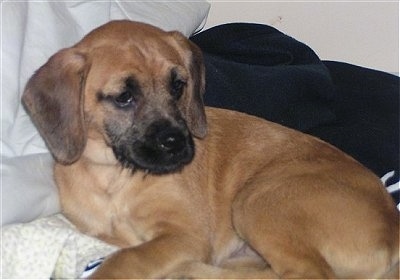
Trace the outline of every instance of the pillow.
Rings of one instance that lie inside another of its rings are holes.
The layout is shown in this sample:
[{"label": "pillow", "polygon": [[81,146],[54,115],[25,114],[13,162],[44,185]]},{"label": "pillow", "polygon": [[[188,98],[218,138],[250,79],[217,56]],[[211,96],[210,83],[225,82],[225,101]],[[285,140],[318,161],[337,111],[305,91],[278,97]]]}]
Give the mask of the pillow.
[{"label": "pillow", "polygon": [[[46,146],[22,106],[20,100],[26,82],[36,69],[46,62],[49,57],[61,48],[69,47],[79,41],[83,36],[96,27],[114,19],[128,19],[144,22],[155,25],[167,31],[177,30],[188,36],[200,30],[203,26],[209,10],[210,4],[203,0],[192,2],[179,1],[165,2],[137,1],[133,2],[116,1],[77,1],[7,2],[2,5],[2,55],[1,90],[2,94],[1,135],[1,155],[3,159],[2,171],[3,185],[2,200],[7,203],[3,204],[2,219],[6,223],[26,221],[44,215],[51,214],[57,207],[50,207],[51,211],[41,211],[48,206],[40,205],[43,198],[56,199],[56,190],[47,173],[41,169],[51,168],[47,158],[41,167],[34,162],[43,163],[43,155],[39,155],[37,159],[24,156],[48,153]],[[37,189],[37,184],[32,182],[48,183],[45,189]],[[18,204],[8,203],[18,196]],[[26,187],[33,188],[27,196]],[[45,176],[42,181],[35,176]],[[28,167],[33,170],[27,172]],[[49,202],[44,199],[43,203]],[[53,202],[53,206],[58,204]],[[47,189],[48,193],[44,194]]]},{"label": "pillow", "polygon": [[52,169],[53,161],[52,156],[48,153],[44,154],[37,154],[19,157],[9,158],[3,158],[1,163],[2,183],[2,193],[1,197],[2,213],[2,218],[1,223],[4,225],[16,222],[27,222],[39,217],[46,216],[58,212],[60,208],[57,189],[54,182]]}]

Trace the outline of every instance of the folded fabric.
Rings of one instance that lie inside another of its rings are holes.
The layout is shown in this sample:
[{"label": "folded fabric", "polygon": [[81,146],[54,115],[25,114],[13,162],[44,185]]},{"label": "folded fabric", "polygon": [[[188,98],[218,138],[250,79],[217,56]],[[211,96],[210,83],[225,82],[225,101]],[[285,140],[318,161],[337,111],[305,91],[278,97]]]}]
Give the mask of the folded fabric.
[{"label": "folded fabric", "polygon": [[222,25],[206,30],[190,38],[203,50],[206,68],[206,90],[205,101],[206,105],[226,108],[249,113],[294,128],[307,131],[316,126],[333,122],[336,118],[334,112],[330,106],[334,97],[333,86],[330,75],[328,70],[311,48],[269,26],[257,24],[234,23]]},{"label": "folded fabric", "polygon": [[190,38],[204,51],[206,74],[206,88],[205,101],[206,105],[236,110],[252,114],[319,137],[343,150],[354,157],[381,177],[391,171],[396,171],[390,182],[398,181],[399,159],[399,77],[385,73],[340,62],[321,61],[311,48],[273,28],[265,25],[245,23],[231,23],[206,30]]},{"label": "folded fabric", "polygon": [[388,184],[392,184],[399,181],[399,139],[400,135],[399,128],[399,105],[400,81],[399,77],[383,72],[341,62],[323,61],[329,70],[334,86],[335,97],[332,106],[336,116],[336,121],[327,125],[315,127],[308,132],[331,143],[351,155],[373,171],[380,177],[384,176],[388,171],[396,171]]}]

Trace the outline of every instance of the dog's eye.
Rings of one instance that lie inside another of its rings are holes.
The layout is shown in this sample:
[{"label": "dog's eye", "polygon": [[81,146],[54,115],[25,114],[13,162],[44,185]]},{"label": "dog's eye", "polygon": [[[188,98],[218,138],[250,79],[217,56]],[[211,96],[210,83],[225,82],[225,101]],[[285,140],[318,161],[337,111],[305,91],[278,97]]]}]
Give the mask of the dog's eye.
[{"label": "dog's eye", "polygon": [[173,79],[171,86],[171,95],[177,100],[182,96],[183,90],[186,85],[186,82],[182,80],[178,79],[174,80]]},{"label": "dog's eye", "polygon": [[119,95],[115,97],[114,98],[114,103],[119,107],[125,107],[132,104],[134,101],[134,97],[131,91],[124,91]]}]

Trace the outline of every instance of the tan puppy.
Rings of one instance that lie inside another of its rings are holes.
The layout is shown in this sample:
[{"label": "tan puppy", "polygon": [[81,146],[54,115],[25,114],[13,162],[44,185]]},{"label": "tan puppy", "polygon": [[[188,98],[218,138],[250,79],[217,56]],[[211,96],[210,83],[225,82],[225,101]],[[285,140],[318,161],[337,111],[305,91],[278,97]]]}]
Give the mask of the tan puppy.
[{"label": "tan puppy", "polygon": [[124,248],[108,258],[92,277],[105,278],[220,277],[313,278],[357,277],[361,278],[398,276],[399,246],[399,214],[379,179],[353,159],[320,140],[258,118],[235,112],[203,107],[204,69],[200,50],[178,32],[166,32],[148,25],[126,21],[115,21],[93,31],[73,47],[59,51],[29,80],[22,100],[56,160],[55,177],[59,187],[64,214],[84,232]]}]

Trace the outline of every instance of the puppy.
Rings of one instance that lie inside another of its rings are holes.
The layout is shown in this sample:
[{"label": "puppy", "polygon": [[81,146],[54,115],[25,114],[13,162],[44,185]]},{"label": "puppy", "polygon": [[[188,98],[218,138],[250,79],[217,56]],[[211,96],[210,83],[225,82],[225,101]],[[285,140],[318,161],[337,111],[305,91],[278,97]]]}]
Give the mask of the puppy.
[{"label": "puppy", "polygon": [[260,278],[344,278],[398,277],[399,247],[399,212],[377,177],[353,159],[328,144],[307,135],[255,117],[231,111],[204,107],[202,97],[205,87],[203,62],[200,50],[178,32],[166,32],[145,24],[127,21],[114,21],[97,28],[72,47],[59,51],[30,78],[23,95],[23,102],[56,161],[54,172],[59,189],[63,212],[81,231],[121,247],[102,264],[92,278],[161,278],[166,277],[233,278],[243,277]]}]

